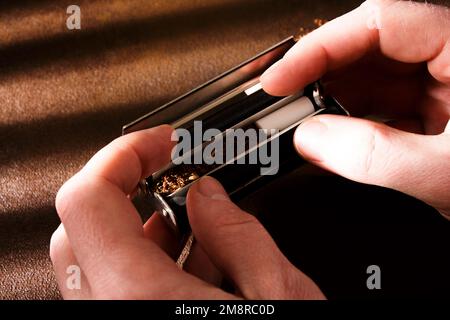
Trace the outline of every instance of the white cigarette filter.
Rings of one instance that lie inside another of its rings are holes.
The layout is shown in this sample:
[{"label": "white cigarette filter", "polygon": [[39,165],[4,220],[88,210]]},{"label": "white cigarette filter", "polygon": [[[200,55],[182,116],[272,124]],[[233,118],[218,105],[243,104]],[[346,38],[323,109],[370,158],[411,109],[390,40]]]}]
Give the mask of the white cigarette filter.
[{"label": "white cigarette filter", "polygon": [[314,113],[315,109],[313,104],[308,97],[302,97],[294,101],[293,101],[268,115],[256,121],[256,126],[261,129],[269,130],[274,129],[281,131],[287,128],[293,124],[308,116],[313,113]]}]

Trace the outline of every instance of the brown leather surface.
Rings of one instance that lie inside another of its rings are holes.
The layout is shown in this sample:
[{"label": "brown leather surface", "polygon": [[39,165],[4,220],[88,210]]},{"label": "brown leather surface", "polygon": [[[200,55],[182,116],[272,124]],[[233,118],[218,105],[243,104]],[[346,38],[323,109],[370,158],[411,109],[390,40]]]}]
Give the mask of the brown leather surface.
[{"label": "brown leather surface", "polygon": [[61,184],[72,175],[101,147],[120,134],[121,126],[294,33],[302,26],[310,25],[315,17],[332,18],[358,5],[359,1],[309,1],[205,0],[199,1],[167,0],[78,0],[82,13],[82,31],[70,31],[65,28],[66,8],[74,1],[29,0],[17,0],[0,3],[0,298],[41,299],[59,298],[48,253],[49,239],[59,222],[53,205],[55,195]]}]

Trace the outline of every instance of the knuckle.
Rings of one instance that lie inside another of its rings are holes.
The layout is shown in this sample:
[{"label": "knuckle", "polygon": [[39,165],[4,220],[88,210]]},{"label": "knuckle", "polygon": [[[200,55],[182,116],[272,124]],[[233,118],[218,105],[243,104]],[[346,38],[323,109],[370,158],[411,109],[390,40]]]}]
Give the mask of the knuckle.
[{"label": "knuckle", "polygon": [[55,207],[58,214],[60,218],[63,222],[69,219],[72,214],[80,210],[84,207],[86,207],[92,199],[91,196],[94,192],[93,188],[96,188],[95,179],[91,179],[87,177],[82,177],[77,174],[66,182],[58,191],[55,200]]},{"label": "knuckle", "polygon": [[378,130],[374,127],[372,127],[368,135],[367,152],[364,153],[364,158],[362,162],[361,170],[364,175],[366,176],[370,176],[370,172],[372,171],[373,165],[373,158],[377,148],[377,138],[378,134],[377,132]]},{"label": "knuckle", "polygon": [[[382,167],[386,166],[389,161],[388,156],[390,153],[389,147],[391,139],[389,129],[379,124],[375,123],[371,124],[367,132],[367,137],[363,140],[366,141],[364,146],[365,152],[362,153],[362,157],[359,168],[360,179],[365,181],[368,179],[373,179],[377,177]],[[379,160],[383,158],[383,162]]]},{"label": "knuckle", "polygon": [[223,233],[237,233],[251,229],[258,229],[263,227],[256,217],[248,213],[236,208],[232,208],[228,214],[223,214],[218,216],[215,222],[216,226],[218,232]]},{"label": "knuckle", "polygon": [[62,251],[61,242],[61,238],[59,230],[57,229],[52,235],[50,240],[49,251],[50,258],[52,262],[53,262],[57,261],[60,256]]},{"label": "knuckle", "polygon": [[74,177],[65,182],[62,186],[57,193],[55,200],[55,204],[56,210],[61,220],[64,220],[66,216],[73,204],[74,199],[76,199],[75,194],[78,187],[79,187],[77,182],[74,182]]}]

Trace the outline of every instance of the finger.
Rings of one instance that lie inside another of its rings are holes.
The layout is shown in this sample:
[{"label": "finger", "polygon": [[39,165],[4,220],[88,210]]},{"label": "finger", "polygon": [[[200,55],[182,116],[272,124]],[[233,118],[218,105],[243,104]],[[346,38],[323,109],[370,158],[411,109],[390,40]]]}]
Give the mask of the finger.
[{"label": "finger", "polygon": [[[185,244],[180,237],[169,228],[163,218],[159,214],[155,214],[144,224],[144,233],[146,237],[150,239],[166,252],[172,259],[176,260],[179,256]],[[183,269],[193,275],[213,285],[220,286],[222,279],[222,275],[212,263],[202,248],[194,241],[189,254],[188,258],[185,263]]]},{"label": "finger", "polygon": [[448,191],[450,184],[450,175],[446,174],[450,171],[450,137],[446,134],[431,136],[419,135],[398,130],[382,124],[360,119],[330,115],[324,115],[313,118],[301,125],[295,133],[295,145],[301,155],[315,164],[353,180],[364,183],[377,185],[395,189],[420,199],[441,210],[449,207]]},{"label": "finger", "polygon": [[50,243],[50,256],[54,268],[56,280],[60,291],[64,299],[87,299],[90,295],[90,289],[86,278],[83,272],[80,273],[79,283],[76,277],[79,270],[79,265],[75,257],[62,224],[56,230],[52,235]]},{"label": "finger", "polygon": [[158,214],[153,214],[144,225],[144,236],[152,241],[156,244],[169,255],[172,259],[176,259],[180,251],[180,237],[174,232],[169,227],[162,217]]},{"label": "finger", "polygon": [[118,138],[98,152],[85,166],[80,173],[86,176],[91,176],[103,178],[118,188],[125,194],[129,194],[134,190],[141,179],[145,178],[165,165],[169,162],[172,148],[174,144],[172,140],[173,128],[167,125],[157,127],[132,133]]},{"label": "finger", "polygon": [[[206,298],[232,298],[231,296],[199,279],[180,270],[169,256],[157,245],[145,237],[141,219],[127,195],[134,190],[140,179],[159,169],[169,161],[172,147],[171,138],[172,129],[166,125],[126,135],[116,140],[97,153],[79,173],[65,184],[58,193],[56,201],[57,210],[64,225],[75,256],[90,283],[92,297],[102,299],[123,299]],[[120,281],[111,281],[111,279],[120,279]],[[131,292],[125,288],[134,288]]]},{"label": "finger", "polygon": [[322,26],[304,37],[275,65],[268,70],[261,78],[262,85],[267,92],[276,95],[288,95],[319,79],[328,71],[334,70],[358,60],[369,52],[379,49],[387,56],[400,61],[413,63],[425,61],[429,61],[429,71],[437,80],[448,82],[450,78],[450,69],[448,65],[448,58],[450,54],[450,47],[447,42],[450,36],[450,14],[448,9],[432,5],[419,4],[408,1],[377,0],[365,2],[358,8]]},{"label": "finger", "polygon": [[207,177],[202,179],[190,189],[187,199],[187,203],[190,223],[195,236],[199,243],[216,267],[226,276],[233,281],[244,297],[252,299],[289,298],[322,298],[323,296],[320,291],[311,280],[292,266],[280,251],[268,233],[255,217],[242,211],[230,201],[221,185],[214,179]]},{"label": "finger", "polygon": [[308,84],[318,79],[328,71],[350,63],[357,60],[378,46],[378,31],[375,29],[368,29],[366,23],[368,19],[369,15],[360,7],[336,19],[329,22],[302,38],[285,56],[277,65],[268,69],[260,79],[265,90],[274,95],[287,95],[304,87]]},{"label": "finger", "polygon": [[[89,279],[90,275],[95,278],[107,273],[102,268],[112,268],[111,272],[124,269],[125,259],[117,257],[135,253],[134,248],[145,246],[149,255],[154,254],[156,259],[161,265],[174,263],[156,245],[144,238],[141,220],[134,206],[127,196],[135,187],[140,179],[163,166],[169,161],[171,148],[170,138],[172,130],[169,126],[162,126],[130,134],[117,139],[97,153],[80,172],[62,186],[56,198],[56,208],[65,228],[77,260]],[[90,281],[91,286],[95,285]]]},{"label": "finger", "polygon": [[189,256],[187,260],[184,265],[184,270],[208,283],[209,283],[215,286],[220,286],[222,282],[223,277],[221,273],[212,262],[202,247],[196,242],[194,242]]}]

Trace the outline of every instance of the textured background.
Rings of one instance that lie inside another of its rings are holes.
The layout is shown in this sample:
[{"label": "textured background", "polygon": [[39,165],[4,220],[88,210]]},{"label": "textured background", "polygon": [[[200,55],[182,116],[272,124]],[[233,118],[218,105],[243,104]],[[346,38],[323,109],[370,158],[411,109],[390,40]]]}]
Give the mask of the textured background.
[{"label": "textured background", "polygon": [[[159,0],[77,0],[82,10],[82,31],[68,31],[65,26],[66,8],[74,1],[30,0],[17,0],[0,2],[0,298],[45,299],[59,298],[48,254],[49,238],[59,222],[53,204],[58,187],[72,175],[101,147],[120,134],[121,126],[294,33],[317,17],[332,18],[358,5],[360,1],[317,1]],[[262,218],[286,253],[316,279],[330,297],[365,295],[365,265],[385,261],[386,267],[407,248],[418,235],[429,240],[423,233],[423,226],[432,235],[443,227],[431,209],[406,197],[380,189],[359,186],[337,178],[327,177],[325,182],[316,179],[315,185],[296,186],[311,199],[319,192],[330,192],[330,201],[315,201],[323,214],[309,214],[296,225],[289,221],[301,215],[295,213],[288,217],[285,212],[293,208],[294,189],[287,189],[288,183],[263,192],[263,198],[275,201],[249,199],[246,205],[250,207],[262,202]],[[378,240],[367,241],[367,234],[385,228],[384,235],[392,235],[388,242],[400,243],[400,248],[395,247],[386,255]],[[401,225],[402,215],[391,221],[393,211],[417,211],[409,229]],[[366,196],[371,205],[356,207],[353,212],[347,208],[350,198]],[[414,245],[407,258],[421,260],[420,252],[428,254],[427,244],[420,240],[423,250]],[[384,212],[375,227],[361,216],[374,218],[379,211]],[[430,263],[447,268],[437,254]],[[429,277],[417,291],[428,290]],[[442,237],[431,241],[447,243],[449,239]],[[368,250],[373,253],[372,260],[362,254]],[[292,245],[292,239],[301,239],[300,245]],[[369,247],[359,248],[354,243],[363,243]],[[402,293],[401,289],[390,291],[388,285],[387,292]],[[399,279],[407,284],[409,275]],[[400,263],[397,270],[401,275],[403,268]],[[354,256],[362,257],[353,264]],[[431,289],[440,285],[432,282]],[[390,276],[398,279],[394,271]]]}]

